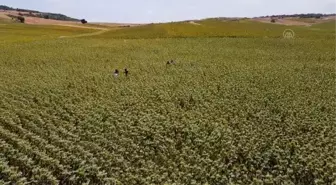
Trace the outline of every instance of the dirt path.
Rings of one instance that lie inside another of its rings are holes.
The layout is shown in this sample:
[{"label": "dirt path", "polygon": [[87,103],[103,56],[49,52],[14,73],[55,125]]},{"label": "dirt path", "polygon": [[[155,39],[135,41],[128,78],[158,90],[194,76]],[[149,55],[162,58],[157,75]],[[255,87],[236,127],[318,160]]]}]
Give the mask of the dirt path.
[{"label": "dirt path", "polygon": [[191,21],[188,23],[195,25],[202,25],[193,21]]},{"label": "dirt path", "polygon": [[292,25],[299,26],[311,26],[311,24],[309,23],[297,21],[289,19],[276,19],[276,22],[272,23],[271,20],[271,18],[254,18],[256,19],[251,19],[258,22],[274,24],[278,24],[290,26]]},{"label": "dirt path", "polygon": [[91,26],[84,26],[81,24],[82,25],[76,24],[54,24],[57,26],[64,26],[68,27],[81,28],[92,29],[101,30],[105,30],[109,28],[96,27],[95,25]]},{"label": "dirt path", "polygon": [[76,35],[68,36],[60,36],[59,39],[70,38],[74,38],[85,37],[99,35],[107,32],[111,30],[112,29],[100,29],[99,27],[100,31],[95,32],[91,33],[88,33]]}]

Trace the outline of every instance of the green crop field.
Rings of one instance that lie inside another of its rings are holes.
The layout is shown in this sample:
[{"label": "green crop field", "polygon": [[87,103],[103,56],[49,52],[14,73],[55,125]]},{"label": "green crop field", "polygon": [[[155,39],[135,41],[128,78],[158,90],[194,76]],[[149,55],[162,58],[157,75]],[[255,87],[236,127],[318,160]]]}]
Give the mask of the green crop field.
[{"label": "green crop field", "polygon": [[311,27],[316,28],[317,28],[321,30],[329,31],[333,31],[335,35],[336,23],[335,21],[330,21],[332,22],[327,22],[319,24],[314,25]]},{"label": "green crop field", "polygon": [[[213,19],[192,23],[155,24],[101,32],[94,34],[98,30],[50,26],[37,26],[18,24],[0,24],[0,184],[21,185],[78,184],[169,185],[276,184],[291,185],[336,184],[335,145],[336,141],[335,34],[334,23],[325,23],[308,27],[285,26],[253,22],[246,20],[227,22]],[[283,30],[290,28],[295,32],[295,39],[282,39]],[[116,79],[112,72],[117,68],[122,72],[125,67],[129,70],[128,78],[121,74]],[[167,65],[167,60],[175,59],[175,64]]]},{"label": "green crop field", "polygon": [[64,26],[60,26],[38,25],[40,26],[34,25],[16,24],[8,22],[2,21],[0,19],[0,44],[6,44],[16,42],[29,42],[41,40],[48,40],[63,37],[76,35],[92,33],[96,31],[95,29],[76,28],[72,27]]},{"label": "green crop field", "polygon": [[[135,27],[128,29],[120,29],[105,33],[95,37],[96,38],[104,38],[134,39],[157,38],[188,38],[211,37],[247,38],[282,38],[282,34],[284,30],[291,29],[295,31],[297,38],[314,39],[335,39],[335,22],[333,21],[321,24],[317,24],[312,27],[294,26],[287,26],[275,24],[267,24],[248,20],[232,21],[228,21],[213,19],[206,20],[195,22],[197,24],[184,23],[180,22],[176,23],[154,24]],[[323,28],[321,29],[315,29],[317,28]]]}]

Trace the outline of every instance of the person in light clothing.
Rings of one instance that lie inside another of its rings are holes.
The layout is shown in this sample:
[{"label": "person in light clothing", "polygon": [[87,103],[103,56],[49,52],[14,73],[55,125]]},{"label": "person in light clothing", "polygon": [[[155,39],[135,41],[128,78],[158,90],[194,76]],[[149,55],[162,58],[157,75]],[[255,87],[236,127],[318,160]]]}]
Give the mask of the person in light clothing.
[{"label": "person in light clothing", "polygon": [[114,72],[114,76],[116,79],[119,75],[119,70],[117,69],[116,68]]}]

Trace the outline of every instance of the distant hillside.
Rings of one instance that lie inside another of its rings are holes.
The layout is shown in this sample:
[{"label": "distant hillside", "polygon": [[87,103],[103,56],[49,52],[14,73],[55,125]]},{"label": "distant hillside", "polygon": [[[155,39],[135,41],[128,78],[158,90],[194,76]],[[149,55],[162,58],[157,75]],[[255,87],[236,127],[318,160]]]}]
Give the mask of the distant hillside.
[{"label": "distant hillside", "polygon": [[284,18],[292,17],[301,18],[320,18],[332,16],[336,16],[336,14],[329,14],[313,13],[310,13],[306,14],[291,14],[285,15],[287,14],[279,15],[271,15],[258,17],[261,18],[271,17]]},{"label": "distant hillside", "polygon": [[212,37],[246,38],[283,38],[283,34],[284,30],[289,29],[295,30],[296,38],[312,38],[335,39],[335,30],[333,26],[335,26],[335,20],[328,20],[327,22],[323,23],[314,24],[314,27],[302,26],[290,26],[279,24],[264,23],[251,19],[229,19],[225,20],[214,18],[210,19],[195,21],[189,21],[146,25],[109,31],[93,37],[105,39],[107,38],[128,39],[142,39],[147,38],[147,39],[170,38],[189,38]]},{"label": "distant hillside", "polygon": [[72,18],[62,14],[54,13],[45,12],[41,12],[34,10],[22,9],[9,7],[4,5],[0,5],[0,10],[7,11],[15,11],[19,12],[20,15],[28,17],[34,17],[48,19],[54,20],[69,21],[81,21],[78,19]]}]

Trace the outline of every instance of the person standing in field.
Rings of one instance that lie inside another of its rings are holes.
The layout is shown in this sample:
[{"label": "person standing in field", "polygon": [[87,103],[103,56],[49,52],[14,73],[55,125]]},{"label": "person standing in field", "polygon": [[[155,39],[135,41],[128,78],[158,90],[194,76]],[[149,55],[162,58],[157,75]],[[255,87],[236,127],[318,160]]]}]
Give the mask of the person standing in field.
[{"label": "person standing in field", "polygon": [[126,77],[128,77],[129,72],[127,68],[125,68],[124,71]]},{"label": "person standing in field", "polygon": [[168,60],[166,64],[169,65],[174,65],[175,63],[175,61],[173,60],[169,61]]},{"label": "person standing in field", "polygon": [[116,79],[119,75],[119,70],[117,69],[116,68],[114,72],[114,76]]}]

